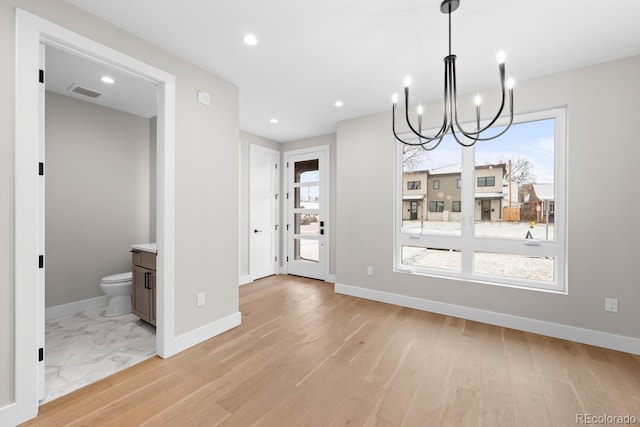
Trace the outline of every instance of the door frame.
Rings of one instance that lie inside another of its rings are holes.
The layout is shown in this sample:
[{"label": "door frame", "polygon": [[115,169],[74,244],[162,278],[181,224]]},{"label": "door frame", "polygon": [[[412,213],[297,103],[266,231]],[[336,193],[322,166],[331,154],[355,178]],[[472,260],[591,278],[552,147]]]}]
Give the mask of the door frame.
[{"label": "door frame", "polygon": [[[280,223],[280,207],[282,198],[280,197],[281,181],[282,183],[280,163],[281,165],[281,154],[279,151],[255,144],[251,143],[249,146],[249,219],[248,223],[249,227],[248,231],[249,245],[249,249],[248,253],[249,257],[249,261],[248,270],[251,280],[256,280],[256,276],[251,266],[252,234],[251,226],[252,190],[251,184],[252,180],[251,175],[251,162],[254,151],[261,151],[268,154],[273,155],[277,158],[276,186],[275,190],[277,195],[277,199],[275,203],[275,222],[278,227]],[[278,228],[275,233],[275,237],[272,249],[278,258],[275,262],[275,266],[273,274],[278,274],[280,262],[280,229]]]},{"label": "door frame", "polygon": [[34,303],[44,291],[44,287],[39,285],[43,271],[38,268],[38,242],[44,230],[38,230],[38,224],[44,212],[38,198],[40,180],[36,171],[40,152],[37,138],[44,125],[37,117],[40,105],[37,75],[41,43],[83,56],[90,60],[103,63],[158,84],[157,138],[156,221],[158,251],[156,352],[162,357],[170,356],[180,350],[175,335],[175,183],[175,76],[39,17],[18,8],[16,13],[15,66],[15,283],[15,371],[14,384],[15,406],[15,425],[37,416],[39,404],[38,397],[39,384],[37,355],[38,349],[38,307]]},{"label": "door frame", "polygon": [[[331,222],[330,193],[330,146],[328,144],[283,152],[283,163],[289,167],[290,157],[299,155],[310,154],[316,152],[324,152],[324,161],[320,171],[323,190],[321,193],[321,199],[323,202],[323,208],[325,213],[324,242],[322,253],[324,263],[323,280],[327,281],[330,277],[330,248],[331,244],[330,239],[331,230],[333,225]],[[294,255],[289,252],[289,232],[293,224],[289,224],[289,200],[286,198],[282,200],[285,204],[284,215],[284,224],[288,225],[289,230],[283,230],[286,234],[284,246],[285,259],[284,268],[286,274],[289,274],[288,262],[285,260]],[[285,186],[285,192],[288,193],[290,186],[289,172],[288,169],[284,180]],[[288,195],[288,197],[293,197],[293,195]]]}]

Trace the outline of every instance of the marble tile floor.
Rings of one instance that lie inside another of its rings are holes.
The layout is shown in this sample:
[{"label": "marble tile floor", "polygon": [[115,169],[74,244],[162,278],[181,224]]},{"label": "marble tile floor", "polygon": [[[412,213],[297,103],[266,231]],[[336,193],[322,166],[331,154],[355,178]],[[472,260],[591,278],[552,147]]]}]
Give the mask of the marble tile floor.
[{"label": "marble tile floor", "polygon": [[156,355],[155,329],[132,314],[110,317],[104,317],[105,306],[72,315],[45,321],[45,397],[41,404],[50,401]]}]

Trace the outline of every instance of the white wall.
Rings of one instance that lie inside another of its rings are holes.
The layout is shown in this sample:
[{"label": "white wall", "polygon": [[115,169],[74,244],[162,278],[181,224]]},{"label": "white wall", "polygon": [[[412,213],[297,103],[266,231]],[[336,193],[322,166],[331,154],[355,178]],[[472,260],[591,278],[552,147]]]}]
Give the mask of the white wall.
[{"label": "white wall", "polygon": [[[14,319],[15,315],[14,270],[14,173],[15,101],[14,96],[15,42],[15,6],[176,76],[175,189],[176,194],[175,225],[175,331],[177,336],[196,331],[238,312],[238,185],[238,88],[70,5],[62,0],[5,0],[0,3],[0,94],[0,160],[0,312],[0,408],[14,401]],[[212,103],[209,107],[196,103],[197,89],[212,93]],[[196,308],[196,294],[200,292],[207,292],[207,305]]]},{"label": "white wall", "polygon": [[53,93],[46,92],[46,146],[45,150],[46,212],[45,238],[46,246],[46,291],[45,306],[50,307],[101,296],[100,279],[107,275],[131,271],[130,244],[149,242],[150,204],[150,120],[145,118]]},{"label": "white wall", "polygon": [[[337,282],[350,286],[533,319],[640,339],[640,302],[639,281],[636,266],[640,233],[635,213],[639,211],[640,203],[634,192],[638,178],[637,118],[640,95],[640,56],[629,58],[517,83],[515,102],[516,112],[536,111],[564,105],[568,105],[568,295],[563,295],[393,272],[393,173],[394,146],[389,111],[338,123],[337,138]],[[619,298],[619,313],[604,312],[604,297]],[[459,97],[460,104],[472,105],[472,94]],[[427,111],[441,111],[441,101],[427,105]],[[627,214],[625,221],[614,220],[620,208]],[[374,266],[374,276],[366,276],[366,266]]]}]

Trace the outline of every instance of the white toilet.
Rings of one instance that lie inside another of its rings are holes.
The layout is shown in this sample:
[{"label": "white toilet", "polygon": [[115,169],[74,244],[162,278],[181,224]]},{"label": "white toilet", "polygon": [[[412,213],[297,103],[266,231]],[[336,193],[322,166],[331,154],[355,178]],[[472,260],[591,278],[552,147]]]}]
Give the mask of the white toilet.
[{"label": "white toilet", "polygon": [[131,303],[132,281],[132,272],[127,272],[108,276],[102,278],[100,285],[101,288],[104,293],[109,296],[108,302],[106,307],[105,316],[109,317],[114,316],[118,316],[131,313],[132,309]]}]

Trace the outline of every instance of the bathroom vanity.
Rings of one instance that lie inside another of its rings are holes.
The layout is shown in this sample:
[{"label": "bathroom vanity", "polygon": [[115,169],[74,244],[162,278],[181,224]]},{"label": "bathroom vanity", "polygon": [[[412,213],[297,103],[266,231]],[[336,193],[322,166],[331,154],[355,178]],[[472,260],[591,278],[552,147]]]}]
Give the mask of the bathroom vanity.
[{"label": "bathroom vanity", "polygon": [[157,246],[154,242],[147,244],[137,244],[131,246],[132,260],[132,313],[139,317],[144,321],[154,326],[156,325],[156,266]]}]

